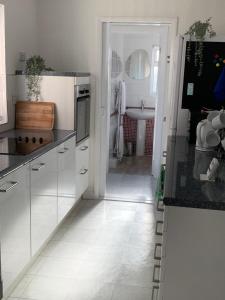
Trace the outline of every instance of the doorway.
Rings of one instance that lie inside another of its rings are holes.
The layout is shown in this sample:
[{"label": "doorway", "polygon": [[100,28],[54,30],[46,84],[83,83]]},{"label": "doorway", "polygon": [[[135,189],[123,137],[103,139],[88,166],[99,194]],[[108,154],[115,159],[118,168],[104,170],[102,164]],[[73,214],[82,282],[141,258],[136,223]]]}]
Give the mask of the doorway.
[{"label": "doorway", "polygon": [[[165,117],[166,103],[168,87],[170,46],[170,25],[166,23],[104,22],[102,29],[102,55],[101,108],[104,113],[102,114],[100,172],[100,178],[99,193],[101,198],[107,199],[143,202],[153,202],[157,178],[159,176],[164,142],[163,132]],[[121,87],[125,90],[126,100],[122,107],[122,112],[118,108],[118,93],[121,99]],[[147,113],[145,118],[140,117],[135,113]]]}]

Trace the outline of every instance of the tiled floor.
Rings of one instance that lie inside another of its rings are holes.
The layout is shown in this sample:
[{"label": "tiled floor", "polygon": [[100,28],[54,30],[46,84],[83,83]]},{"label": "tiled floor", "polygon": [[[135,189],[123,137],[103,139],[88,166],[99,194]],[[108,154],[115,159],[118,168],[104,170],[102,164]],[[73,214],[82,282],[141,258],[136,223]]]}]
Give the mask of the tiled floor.
[{"label": "tiled floor", "polygon": [[148,204],[111,201],[105,201],[83,200],[76,209],[68,216],[55,235],[19,284],[12,294],[10,300],[30,299],[35,300],[124,300],[149,300],[151,296],[153,264],[153,253],[155,240],[154,231],[154,224],[155,218],[153,205]]},{"label": "tiled floor", "polygon": [[156,182],[151,174],[151,163],[152,157],[148,156],[141,157],[124,157],[122,162],[118,163],[117,168],[110,168],[107,176],[107,180],[106,193],[105,198],[109,199],[113,199],[142,202],[151,202],[154,198],[154,194],[155,186]]}]

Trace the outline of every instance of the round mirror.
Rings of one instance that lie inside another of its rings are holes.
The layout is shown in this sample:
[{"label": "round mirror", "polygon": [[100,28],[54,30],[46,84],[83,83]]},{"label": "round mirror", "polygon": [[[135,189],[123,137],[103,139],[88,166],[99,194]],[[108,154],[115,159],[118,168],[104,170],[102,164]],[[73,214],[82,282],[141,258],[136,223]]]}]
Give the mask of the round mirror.
[{"label": "round mirror", "polygon": [[112,78],[116,78],[121,74],[122,70],[122,63],[120,58],[116,51],[113,50],[112,53],[112,61],[111,72],[111,76]]},{"label": "round mirror", "polygon": [[139,50],[134,51],[128,58],[126,62],[126,67],[125,65],[127,75],[131,78],[133,79],[140,80],[147,78],[150,74],[150,67],[149,56],[147,51],[142,49],[137,49]]}]

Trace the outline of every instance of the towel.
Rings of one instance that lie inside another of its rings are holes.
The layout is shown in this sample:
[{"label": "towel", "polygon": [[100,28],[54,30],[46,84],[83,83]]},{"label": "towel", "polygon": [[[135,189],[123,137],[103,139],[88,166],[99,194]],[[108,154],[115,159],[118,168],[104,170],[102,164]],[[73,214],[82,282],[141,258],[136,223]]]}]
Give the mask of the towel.
[{"label": "towel", "polygon": [[118,112],[117,121],[117,131],[116,135],[115,152],[118,160],[122,160],[124,153],[124,140],[123,121],[123,115],[125,114],[126,110],[126,88],[125,83],[124,81],[120,81],[118,85],[118,88],[116,92],[116,107]]},{"label": "towel", "polygon": [[119,84],[119,99],[120,111],[119,111],[121,115],[124,115],[126,111],[126,86],[125,81],[120,81]]}]

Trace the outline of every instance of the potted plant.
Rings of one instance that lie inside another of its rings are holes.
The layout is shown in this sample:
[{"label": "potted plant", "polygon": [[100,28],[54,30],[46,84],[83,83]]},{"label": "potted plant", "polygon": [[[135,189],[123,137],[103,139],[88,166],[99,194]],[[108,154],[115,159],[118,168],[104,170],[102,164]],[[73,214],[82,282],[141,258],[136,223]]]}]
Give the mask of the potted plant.
[{"label": "potted plant", "polygon": [[211,22],[211,18],[208,18],[205,22],[199,21],[197,21],[191,25],[189,29],[185,34],[185,35],[189,35],[189,41],[187,46],[186,57],[187,60],[190,64],[191,60],[191,43],[192,37],[196,39],[195,45],[194,56],[194,63],[195,67],[198,67],[198,76],[201,76],[204,64],[203,57],[203,52],[204,46],[203,41],[208,37],[210,38],[216,35],[216,33],[213,29]]},{"label": "potted plant", "polygon": [[46,68],[45,61],[41,56],[37,56],[35,55],[31,57],[26,61],[26,69],[27,89],[28,90],[27,94],[29,101],[33,100],[38,101],[40,97],[40,88],[41,76],[42,71],[46,70],[48,71],[52,71],[52,69],[50,68]]}]

